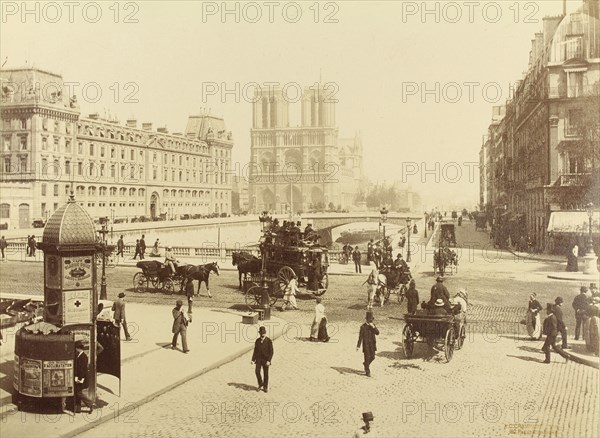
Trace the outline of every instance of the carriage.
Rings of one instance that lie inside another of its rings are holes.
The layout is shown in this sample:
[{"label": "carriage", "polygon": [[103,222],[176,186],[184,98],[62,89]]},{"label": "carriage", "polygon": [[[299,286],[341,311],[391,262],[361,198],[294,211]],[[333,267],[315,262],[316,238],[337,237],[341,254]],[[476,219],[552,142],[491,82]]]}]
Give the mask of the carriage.
[{"label": "carriage", "polygon": [[445,246],[434,250],[433,259],[433,270],[434,276],[436,273],[442,276],[446,274],[448,269],[450,274],[457,274],[458,266],[458,254],[453,250]]},{"label": "carriage", "polygon": [[[263,251],[265,272],[263,276],[257,266],[247,272],[243,284],[247,305],[261,304],[262,291],[265,285],[268,289],[270,306],[274,305],[278,299],[283,297],[292,277],[296,274],[299,287],[316,296],[321,296],[326,292],[329,280],[327,270],[329,265],[328,250],[316,244],[308,247],[282,245],[262,240],[261,251]],[[257,261],[247,258],[246,267]],[[244,266],[238,264],[241,277]]]},{"label": "carriage", "polygon": [[425,342],[431,347],[443,348],[447,363],[452,359],[454,351],[462,349],[466,335],[466,322],[464,316],[460,315],[433,315],[420,310],[417,314],[407,314],[404,316],[405,324],[402,334],[402,345],[406,358],[412,358],[415,342]]},{"label": "carriage", "polygon": [[442,223],[440,226],[440,246],[449,246],[456,247],[455,226],[453,223]]},{"label": "carriage", "polygon": [[400,304],[404,301],[408,283],[412,280],[412,276],[408,267],[404,268],[398,268],[386,267],[381,269],[380,268],[377,288],[375,294],[375,300],[381,304],[382,297],[384,304],[389,302],[391,294],[397,294],[398,303]]},{"label": "carriage", "polygon": [[181,271],[181,267],[177,267],[175,276],[173,275],[170,267],[158,261],[153,260],[151,261],[140,261],[135,265],[142,270],[133,275],[133,287],[136,292],[144,292],[150,290],[150,285],[155,289],[159,290],[168,294],[173,294],[177,288],[181,289],[185,277]]},{"label": "carriage", "polygon": [[476,213],[475,216],[475,227],[476,231],[481,230],[487,230],[487,215],[483,213]]}]

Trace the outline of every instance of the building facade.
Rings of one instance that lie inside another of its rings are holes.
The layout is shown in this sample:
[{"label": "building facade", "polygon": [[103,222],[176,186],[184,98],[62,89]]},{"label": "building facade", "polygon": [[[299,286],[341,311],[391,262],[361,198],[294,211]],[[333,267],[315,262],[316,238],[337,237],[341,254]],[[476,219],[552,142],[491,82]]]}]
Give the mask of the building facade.
[{"label": "building facade", "polygon": [[208,115],[190,116],[185,133],[171,134],[164,128],[153,129],[151,123],[144,123],[139,128],[136,120],[128,120],[125,125],[95,114],[83,118],[75,96],[68,96],[61,75],[37,69],[14,69],[0,71],[2,86],[0,127],[2,134],[0,198],[0,224],[7,224],[11,228],[30,228],[33,219],[46,219],[61,205],[65,204],[72,189],[78,202],[93,216],[129,220],[143,216],[150,218],[176,218],[182,215],[231,213],[231,184],[230,177],[232,137],[226,130],[222,119]]},{"label": "building facade", "polygon": [[[480,194],[482,206],[496,219],[511,222],[512,243],[523,238],[531,239],[537,250],[556,250],[548,226],[554,213],[563,213],[585,210],[589,201],[597,205],[599,183],[598,140],[600,97],[600,24],[598,18],[598,0],[588,0],[573,14],[543,18],[543,32],[536,33],[531,42],[530,62],[526,74],[516,85],[512,99],[507,101],[505,112],[495,113],[480,153],[480,161],[485,163],[481,173]],[[570,236],[576,240],[587,231],[580,227],[579,236]]]},{"label": "building facade", "polygon": [[339,140],[335,119],[335,103],[326,97],[331,93],[325,87],[305,88],[301,101],[296,104],[301,106],[301,126],[289,127],[289,102],[280,87],[259,91],[253,102],[253,120],[251,132],[251,159],[249,177],[249,198],[250,210],[256,212],[266,210],[279,213],[308,211],[334,207],[346,208],[354,204],[357,191],[362,179],[362,142],[358,134],[354,138]]}]

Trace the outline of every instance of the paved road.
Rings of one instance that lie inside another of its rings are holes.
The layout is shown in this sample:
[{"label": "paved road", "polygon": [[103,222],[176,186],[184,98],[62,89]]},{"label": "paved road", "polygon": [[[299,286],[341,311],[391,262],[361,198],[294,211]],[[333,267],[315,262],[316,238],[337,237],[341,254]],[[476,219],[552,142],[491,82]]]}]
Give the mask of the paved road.
[{"label": "paved road", "polygon": [[[448,281],[450,291],[466,284],[477,313],[470,320],[470,334],[463,350],[457,351],[450,363],[443,363],[443,354],[419,343],[411,360],[404,356],[400,342],[402,322],[395,319],[405,310],[396,304],[375,311],[380,332],[377,358],[372,367],[373,377],[367,379],[362,372],[362,354],[355,351],[358,327],[364,314],[364,294],[354,279],[336,278],[325,303],[331,322],[332,342],[315,344],[307,341],[312,303],[301,302],[302,311],[282,314],[290,323],[287,334],[276,342],[269,394],[257,393],[249,354],[142,406],[135,414],[86,432],[85,437],[189,436],[232,437],[347,437],[360,425],[361,412],[373,410],[380,435],[386,436],[443,437],[468,436],[547,436],[576,437],[597,436],[598,410],[598,370],[562,360],[555,354],[551,365],[542,365],[541,342],[526,340],[521,334],[501,333],[486,328],[485,322],[518,319],[529,292],[536,289],[544,302],[562,293],[568,303],[577,288],[548,280],[538,271],[554,267],[545,264],[516,262],[507,254],[493,262],[481,252],[481,245],[471,261],[463,258],[458,275]],[[458,240],[469,238],[483,245],[485,240],[465,227],[457,232]],[[431,273],[417,276],[424,291],[431,283]],[[139,370],[154,378],[156,370]]]}]

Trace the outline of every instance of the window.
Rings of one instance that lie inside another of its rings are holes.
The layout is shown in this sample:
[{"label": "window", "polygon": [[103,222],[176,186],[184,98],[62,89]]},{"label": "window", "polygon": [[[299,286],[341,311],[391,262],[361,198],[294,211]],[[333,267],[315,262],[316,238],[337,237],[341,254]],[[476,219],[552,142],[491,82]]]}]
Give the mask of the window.
[{"label": "window", "polygon": [[53,192],[54,196],[59,196],[59,185],[57,184],[55,184],[53,188]]},{"label": "window", "polygon": [[47,175],[48,169],[48,162],[46,158],[42,158],[42,175],[45,176]]},{"label": "window", "polygon": [[89,150],[89,155],[92,156],[94,155],[94,144],[92,143],[90,143]]},{"label": "window", "polygon": [[568,116],[565,125],[565,136],[575,136],[579,135],[579,124],[581,120],[582,113],[582,109],[569,109],[568,112]]},{"label": "window", "polygon": [[56,121],[54,123],[54,132],[59,132],[59,123],[60,122]]},{"label": "window", "polygon": [[114,178],[116,173],[115,165],[113,165],[115,164],[111,165],[110,170],[110,176]]},{"label": "window", "polygon": [[153,168],[153,180],[156,180],[157,178],[157,168],[155,165]]},{"label": "window", "polygon": [[105,146],[101,146],[100,149],[100,157],[104,157],[105,155]]},{"label": "window", "polygon": [[132,160],[133,162],[134,158],[134,151],[132,148],[130,151],[130,160]]},{"label": "window", "polygon": [[70,195],[70,192],[71,188],[69,184],[66,184],[65,187],[65,193],[66,195]]},{"label": "window", "polygon": [[59,138],[57,137],[56,136],[53,140],[53,150],[54,152],[58,152],[59,148]]},{"label": "window", "polygon": [[121,148],[121,159],[125,159],[125,148]]},{"label": "window", "polygon": [[3,150],[6,151],[10,151],[11,143],[11,138],[10,136],[7,136],[3,137]]},{"label": "window", "polygon": [[88,189],[88,196],[95,196],[96,194],[96,188],[94,186],[90,186]]},{"label": "window", "polygon": [[111,158],[115,158],[115,147],[111,147],[111,151],[110,156]]},{"label": "window", "polygon": [[54,203],[53,206],[53,211],[59,210],[58,209],[58,203]]},{"label": "window", "polygon": [[47,189],[47,185],[45,184],[41,184],[41,194],[42,196],[46,196]]},{"label": "window", "polygon": [[109,192],[111,196],[116,196],[117,194],[117,188],[115,187],[111,187]]},{"label": "window", "polygon": [[580,97],[583,95],[584,87],[584,72],[567,72],[567,97],[573,98],[576,97]]},{"label": "window", "polygon": [[140,166],[139,169],[139,177],[142,178],[144,177],[144,166]]},{"label": "window", "polygon": [[90,162],[89,169],[89,174],[90,176],[94,176],[95,166],[96,165],[92,162]]},{"label": "window", "polygon": [[153,162],[156,163],[157,159],[157,155],[155,152],[153,155]]},{"label": "window", "polygon": [[10,204],[4,203],[2,204],[0,204],[0,218],[2,219],[6,219],[10,218]]},{"label": "window", "polygon": [[179,155],[179,164],[181,167],[182,163],[182,157],[183,156]]},{"label": "window", "polygon": [[103,163],[101,164],[100,165],[100,176],[103,177],[105,176],[105,164]]},{"label": "window", "polygon": [[82,162],[78,162],[77,170],[77,174],[80,175],[82,175],[83,171],[83,164]]},{"label": "window", "polygon": [[65,143],[65,152],[67,153],[71,153],[71,142],[70,140],[66,140]]},{"label": "window", "polygon": [[107,189],[105,188],[107,187],[100,187],[99,190],[99,195],[102,196],[106,196]]},{"label": "window", "polygon": [[21,171],[22,173],[26,173],[27,171],[27,158],[23,157],[22,159],[21,157],[21,163],[20,161],[21,167]]},{"label": "window", "polygon": [[53,162],[53,174],[56,175],[60,175],[60,168],[59,159],[55,158]]},{"label": "window", "polygon": [[27,136],[22,136],[20,139],[21,146],[21,150],[26,150],[28,149],[27,144]]},{"label": "window", "polygon": [[46,137],[42,137],[42,150],[47,150],[47,139]]},{"label": "window", "polygon": [[27,129],[27,119],[21,119],[21,129]]},{"label": "window", "polygon": [[66,160],[65,163],[65,174],[68,175],[70,174],[70,166],[71,164],[69,160]]},{"label": "window", "polygon": [[41,203],[41,213],[42,215],[46,215],[46,217],[48,212],[46,210],[46,203]]}]

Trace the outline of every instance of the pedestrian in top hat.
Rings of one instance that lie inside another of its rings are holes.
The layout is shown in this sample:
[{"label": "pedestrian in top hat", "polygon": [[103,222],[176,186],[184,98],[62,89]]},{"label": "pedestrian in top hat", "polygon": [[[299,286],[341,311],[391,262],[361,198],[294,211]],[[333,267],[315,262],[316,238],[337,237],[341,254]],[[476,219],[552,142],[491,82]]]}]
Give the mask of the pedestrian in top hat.
[{"label": "pedestrian in top hat", "polygon": [[564,301],[562,297],[558,297],[555,300],[554,313],[555,317],[556,315],[558,331],[560,332],[561,336],[562,345],[562,349],[569,349],[567,341],[567,328],[564,322],[562,307]]},{"label": "pedestrian in top hat", "polygon": [[136,239],[135,252],[133,258],[135,260],[139,254],[140,256],[140,260],[143,259],[143,255],[142,257],[141,252],[140,240],[138,239]]},{"label": "pedestrian in top hat", "polygon": [[182,308],[183,304],[183,300],[176,300],[176,307],[172,311],[173,321],[172,330],[173,336],[171,345],[172,349],[176,349],[178,336],[181,334],[183,352],[187,353],[190,351],[188,347],[187,340],[187,327],[189,323]]},{"label": "pedestrian in top hat", "polygon": [[132,339],[128,331],[125,308],[126,308],[125,296],[125,292],[119,292],[117,300],[113,304],[112,309],[114,312],[114,318],[116,324],[123,327],[126,339],[126,341],[131,341]]},{"label": "pedestrian in top hat", "polygon": [[266,328],[262,325],[259,329],[259,338],[256,339],[251,363],[255,365],[255,373],[258,385],[257,391],[263,390],[264,392],[268,392],[269,376],[269,370],[274,352],[273,349],[273,345],[271,339],[266,336]]},{"label": "pedestrian in top hat", "polygon": [[556,316],[554,314],[554,307],[551,303],[547,303],[546,311],[548,315],[544,321],[543,328],[544,334],[547,336],[543,345],[542,350],[545,354],[545,359],[543,363],[550,363],[550,347],[555,348],[555,344],[558,331],[558,325]]},{"label": "pedestrian in top hat", "polygon": [[588,288],[583,285],[580,289],[580,294],[575,297],[573,301],[572,306],[575,312],[576,325],[575,330],[575,340],[578,340],[580,335],[583,322],[586,317],[586,310],[591,300],[589,298],[587,294]]},{"label": "pedestrian in top hat", "polygon": [[374,416],[373,416],[372,412],[366,412],[362,414],[362,419],[365,425],[361,427],[354,433],[354,438],[358,438],[366,436],[371,437],[377,437],[377,432],[372,424],[374,420]]},{"label": "pedestrian in top hat", "polygon": [[82,392],[89,387],[88,370],[88,357],[85,351],[89,346],[87,342],[80,340],[75,342],[76,357],[74,364],[75,395],[74,398],[74,412],[77,413],[81,412],[81,401],[88,407],[90,413],[93,413],[94,402],[86,393]]},{"label": "pedestrian in top hat", "polygon": [[370,365],[375,358],[375,352],[377,351],[376,344],[376,336],[380,333],[374,322],[374,314],[369,310],[366,314],[366,322],[361,325],[356,350],[358,351],[362,344],[364,359],[363,366],[364,364],[365,373],[367,377],[371,377]]}]

